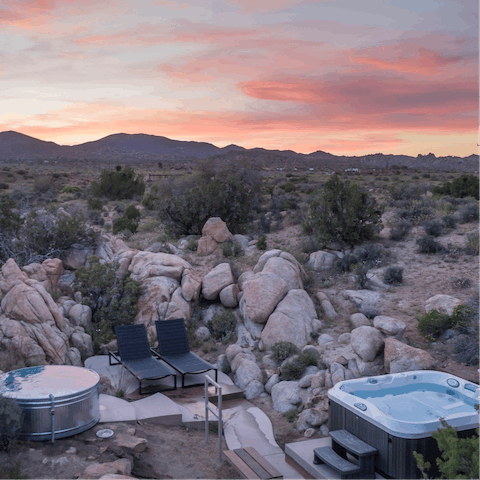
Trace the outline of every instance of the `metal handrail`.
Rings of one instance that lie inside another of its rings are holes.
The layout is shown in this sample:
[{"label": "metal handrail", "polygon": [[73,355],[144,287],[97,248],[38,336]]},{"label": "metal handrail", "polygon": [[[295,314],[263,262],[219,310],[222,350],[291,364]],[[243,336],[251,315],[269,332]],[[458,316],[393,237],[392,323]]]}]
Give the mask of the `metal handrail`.
[{"label": "metal handrail", "polygon": [[[208,411],[212,412],[218,419],[218,431],[219,453],[219,461],[222,462],[223,460],[222,447],[222,424],[223,426],[222,417],[222,387],[216,382],[207,375],[205,375],[205,439],[207,444],[209,440],[209,420]],[[210,407],[208,399],[208,387],[209,383],[213,385],[218,391],[218,414]]]}]

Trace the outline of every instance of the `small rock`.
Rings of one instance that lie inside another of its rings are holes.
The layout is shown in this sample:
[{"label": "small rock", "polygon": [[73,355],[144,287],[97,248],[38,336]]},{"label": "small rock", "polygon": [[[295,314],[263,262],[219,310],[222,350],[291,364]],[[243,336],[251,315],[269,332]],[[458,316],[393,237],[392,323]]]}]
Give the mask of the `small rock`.
[{"label": "small rock", "polygon": [[208,341],[211,335],[209,330],[207,327],[203,326],[200,326],[195,332],[196,337],[200,340],[203,341]]},{"label": "small rock", "polygon": [[75,454],[77,453],[77,449],[76,448],[72,446],[73,447],[68,448],[65,452],[65,453],[70,454]]},{"label": "small rock", "polygon": [[351,334],[349,333],[342,333],[338,338],[338,343],[343,344],[349,344],[351,340]]},{"label": "small rock", "polygon": [[361,326],[371,326],[371,323],[365,315],[361,313],[356,313],[351,315],[350,319],[351,325],[352,323],[353,328],[357,328]]},{"label": "small rock", "polygon": [[329,435],[329,431],[328,427],[324,424],[320,426],[320,433],[325,437]]},{"label": "small rock", "polygon": [[304,433],[304,437],[309,438],[313,436],[315,432],[315,429],[313,428],[308,428]]},{"label": "small rock", "polygon": [[335,341],[333,337],[331,335],[327,334],[321,334],[318,338],[318,345],[323,345]]}]

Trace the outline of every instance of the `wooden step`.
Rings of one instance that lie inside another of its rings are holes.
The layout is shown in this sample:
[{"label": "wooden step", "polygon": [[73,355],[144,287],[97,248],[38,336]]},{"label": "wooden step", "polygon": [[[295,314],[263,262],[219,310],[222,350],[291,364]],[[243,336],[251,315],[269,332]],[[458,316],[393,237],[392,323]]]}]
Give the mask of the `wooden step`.
[{"label": "wooden step", "polygon": [[343,458],[333,451],[332,447],[320,447],[315,449],[314,450],[314,464],[324,463],[340,473],[342,479],[357,478],[360,471],[360,467],[354,464]]},{"label": "wooden step", "polygon": [[249,479],[283,479],[282,474],[265,459],[257,450],[252,447],[246,447],[241,449],[227,450],[223,452],[230,464],[235,467],[244,478]]},{"label": "wooden step", "polygon": [[378,453],[376,449],[346,430],[336,430],[329,433],[333,441],[342,447],[349,452],[359,457],[374,455]]}]

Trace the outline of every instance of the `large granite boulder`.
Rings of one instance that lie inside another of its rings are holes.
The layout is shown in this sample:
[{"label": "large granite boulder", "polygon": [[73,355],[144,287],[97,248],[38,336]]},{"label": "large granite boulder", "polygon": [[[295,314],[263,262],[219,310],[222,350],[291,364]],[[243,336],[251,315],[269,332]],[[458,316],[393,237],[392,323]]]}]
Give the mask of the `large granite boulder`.
[{"label": "large granite boulder", "polygon": [[385,340],[384,363],[386,372],[393,374],[407,371],[435,369],[435,361],[427,351],[412,347],[392,338],[388,338]]},{"label": "large granite boulder", "polygon": [[243,286],[243,295],[240,301],[240,309],[243,317],[248,319],[253,322],[262,324],[266,322],[278,303],[288,292],[288,285],[286,281],[280,277],[270,272],[260,272],[245,282]]},{"label": "large granite boulder", "polygon": [[64,271],[63,262],[59,259],[48,259],[41,263],[45,271],[48,279],[49,279],[52,291],[56,292],[58,288],[60,278]]},{"label": "large granite boulder", "polygon": [[309,259],[307,263],[313,270],[318,271],[328,270],[332,267],[335,260],[336,256],[328,252],[324,251],[318,251],[310,254]]},{"label": "large granite boulder", "polygon": [[298,408],[302,403],[302,398],[300,395],[301,389],[298,385],[298,381],[282,381],[275,384],[271,389],[271,394],[274,410],[278,411],[281,413],[285,413],[295,408]]},{"label": "large granite boulder", "polygon": [[401,321],[391,317],[381,315],[383,316],[376,316],[373,321],[373,326],[380,331],[384,338],[391,337],[401,341],[405,332],[406,328],[406,324]]},{"label": "large granite boulder", "polygon": [[286,281],[289,290],[296,289],[302,289],[303,287],[302,277],[298,268],[294,263],[288,261],[281,257],[271,257],[265,264],[261,272],[269,272],[274,274],[282,278]]},{"label": "large granite boulder", "polygon": [[425,310],[427,313],[433,310],[436,310],[442,313],[445,313],[450,316],[453,314],[453,310],[462,303],[458,298],[448,295],[444,295],[440,294],[429,298],[426,302]]},{"label": "large granite boulder", "polygon": [[202,296],[208,300],[214,300],[224,288],[234,283],[234,278],[229,263],[221,263],[215,267],[203,278],[202,287]]},{"label": "large granite boulder", "polygon": [[0,300],[3,295],[12,289],[16,285],[25,281],[28,277],[18,266],[14,260],[10,258],[2,265],[0,273]]},{"label": "large granite boulder", "polygon": [[202,236],[209,236],[219,243],[223,243],[232,238],[232,235],[229,230],[225,222],[219,217],[210,217],[202,228]]},{"label": "large granite boulder", "polygon": [[362,326],[355,329],[351,332],[351,345],[353,350],[363,361],[368,362],[373,361],[377,355],[381,352],[384,347],[384,341],[382,336],[376,328],[367,326]]},{"label": "large granite boulder", "polygon": [[315,307],[311,299],[305,290],[301,289],[290,290],[283,300],[277,306],[275,310],[270,316],[261,335],[261,340],[266,348],[271,348],[276,342],[283,341],[288,341],[293,343],[300,348],[307,344],[312,339],[311,334],[313,331],[312,321],[317,318]]},{"label": "large granite boulder", "polygon": [[184,270],[192,268],[190,264],[178,256],[165,253],[154,253],[143,251],[139,251],[133,256],[128,269],[130,271],[132,279],[142,282],[150,277],[158,277],[160,276],[172,278],[179,282],[181,281]]}]

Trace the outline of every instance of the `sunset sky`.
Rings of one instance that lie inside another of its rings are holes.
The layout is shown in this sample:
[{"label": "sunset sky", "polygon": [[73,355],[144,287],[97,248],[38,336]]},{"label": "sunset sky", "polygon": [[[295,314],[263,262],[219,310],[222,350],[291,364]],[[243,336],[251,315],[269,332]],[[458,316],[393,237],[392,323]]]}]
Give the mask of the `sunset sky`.
[{"label": "sunset sky", "polygon": [[160,135],[179,140],[207,141],[221,147],[234,143],[247,148],[289,149],[306,154],[320,149],[338,155],[360,155],[372,153],[457,155],[466,156],[478,152],[478,0],[187,0],[2,0],[0,6],[0,131],[12,130],[63,145],[73,145],[121,132]]}]

